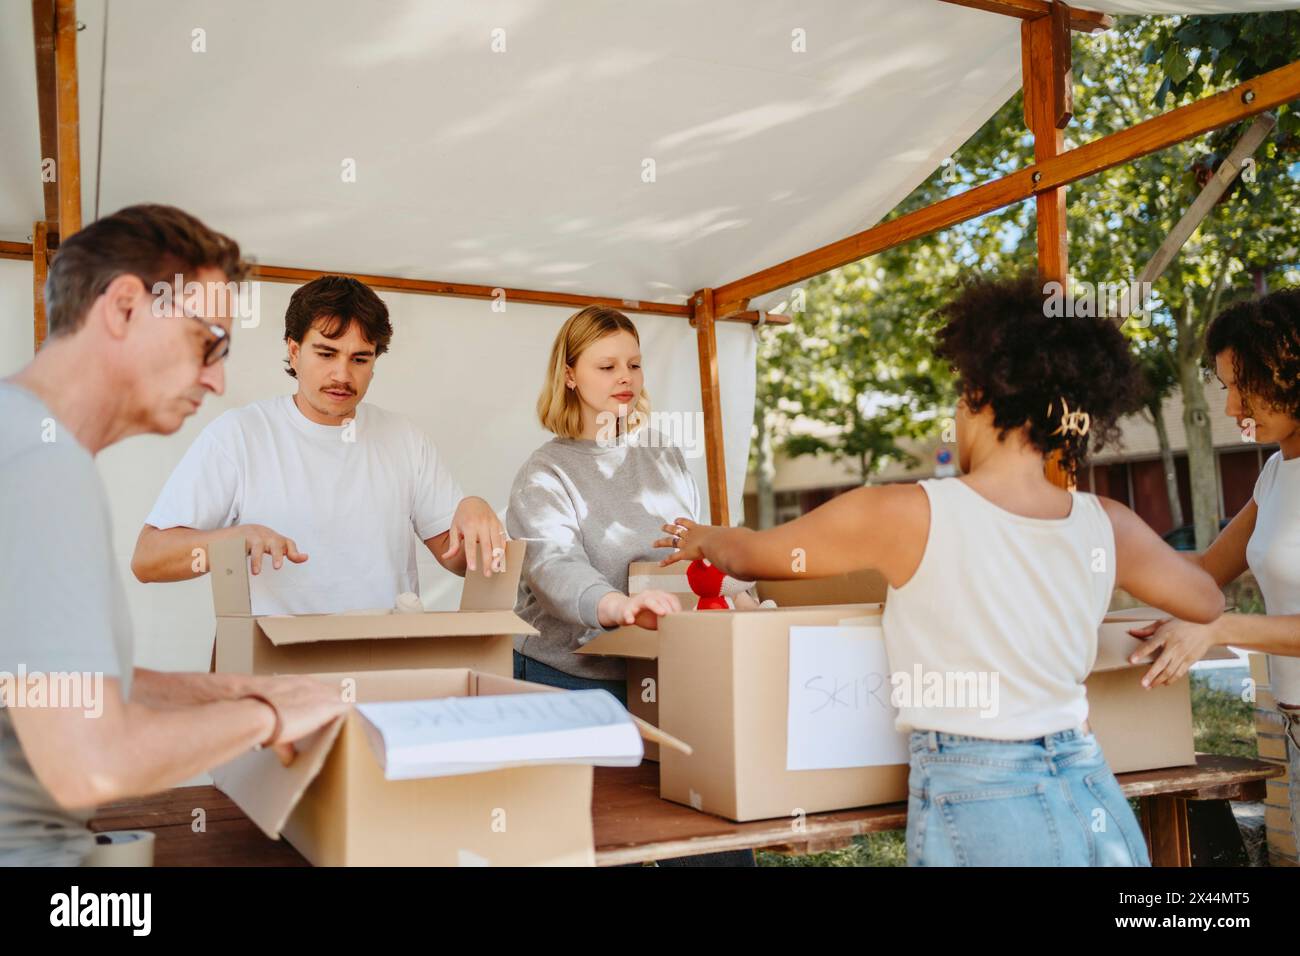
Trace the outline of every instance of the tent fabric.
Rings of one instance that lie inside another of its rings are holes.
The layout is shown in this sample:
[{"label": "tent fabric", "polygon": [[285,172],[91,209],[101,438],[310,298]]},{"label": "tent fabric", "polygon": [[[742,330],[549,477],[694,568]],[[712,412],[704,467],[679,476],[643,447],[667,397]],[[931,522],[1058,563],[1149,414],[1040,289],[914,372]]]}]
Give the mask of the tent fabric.
[{"label": "tent fabric", "polygon": [[[458,3],[399,2],[377,7],[338,0],[134,0],[130,3],[84,0],[78,4],[83,186],[87,218],[143,199],[176,203],[236,236],[261,263],[674,302],[868,227],[878,221],[988,118],[1020,84],[1019,20],[933,0],[832,0],[811,7],[800,0],[657,0],[653,4],[602,0],[481,0]],[[0,73],[7,105],[0,128],[0,239],[23,239],[42,210],[29,4],[6,4],[0,11]],[[1103,0],[1113,12],[1230,12],[1281,8],[1275,0]]]},{"label": "tent fabric", "polygon": [[[261,263],[682,303],[695,289],[722,284],[875,224],[991,116],[1020,85],[1019,21],[934,0],[742,0],[393,2],[374,6],[335,0],[80,0],[78,45],[83,205],[87,220],[140,200],[175,203],[231,234]],[[549,340],[570,310],[510,304],[500,315],[487,302],[385,293],[397,330],[392,353],[382,358],[372,399],[414,418],[447,454],[464,486],[502,508],[516,467],[544,437],[531,413]],[[261,283],[261,323],[236,333],[228,391],[174,437],[134,438],[99,457],[113,506],[117,551],[125,563],[152,498],[199,428],[222,410],[292,387],[279,370],[283,309],[292,287]],[[0,3],[0,239],[23,241],[43,211],[30,3]],[[130,579],[129,591],[146,666],[204,668],[212,632],[206,581],[146,587]],[[739,520],[753,409],[755,338],[746,326],[722,323],[717,334],[730,511]],[[700,407],[694,330],[682,319],[639,315],[650,391],[658,409],[694,416]],[[31,358],[31,264],[0,261],[0,375]],[[1107,12],[1242,12],[1291,6],[1266,2],[1105,0]],[[454,607],[455,584],[426,557],[420,568],[429,605]],[[689,462],[705,488],[703,457]]]}]

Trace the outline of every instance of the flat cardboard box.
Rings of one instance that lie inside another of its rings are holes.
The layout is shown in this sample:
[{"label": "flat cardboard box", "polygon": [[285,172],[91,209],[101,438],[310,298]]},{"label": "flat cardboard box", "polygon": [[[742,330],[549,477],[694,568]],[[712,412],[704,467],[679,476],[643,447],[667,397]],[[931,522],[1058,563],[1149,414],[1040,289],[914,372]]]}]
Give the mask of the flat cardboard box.
[{"label": "flat cardboard box", "polygon": [[[528,765],[457,776],[389,782],[366,738],[362,717],[353,710],[299,745],[300,751],[291,766],[283,767],[271,751],[250,752],[212,771],[215,783],[271,838],[283,837],[313,864],[326,866],[595,865],[591,810],[593,767],[574,764]],[[565,691],[462,668],[315,674],[326,683],[354,679],[357,702],[461,696]],[[666,750],[682,745],[640,724],[640,731],[664,742]]]},{"label": "flat cardboard box", "polygon": [[[884,602],[888,588],[887,581],[877,570],[866,569],[829,577],[815,578],[809,577],[779,581],[760,581],[755,584],[759,600],[772,600],[780,607],[825,606]],[[678,595],[684,610],[695,610],[699,598],[691,591],[686,574],[687,564],[681,562],[661,568],[656,562],[634,562],[629,565],[629,595],[652,589],[663,590]]]},{"label": "flat cardboard box", "polygon": [[248,567],[243,539],[227,539],[211,546],[210,556],[214,606],[217,620],[215,662],[216,672],[279,674],[452,667],[469,668],[504,677],[513,676],[513,635],[538,633],[513,613],[525,545],[522,541],[507,542],[506,570],[486,579],[480,572],[466,573],[459,611],[359,615],[341,614],[253,616],[251,610]]},{"label": "flat cardboard box", "polygon": [[760,600],[773,600],[779,608],[860,604],[880,604],[886,600],[888,582],[881,573],[873,569],[864,569],[835,576],[778,581],[759,581],[757,590]]}]

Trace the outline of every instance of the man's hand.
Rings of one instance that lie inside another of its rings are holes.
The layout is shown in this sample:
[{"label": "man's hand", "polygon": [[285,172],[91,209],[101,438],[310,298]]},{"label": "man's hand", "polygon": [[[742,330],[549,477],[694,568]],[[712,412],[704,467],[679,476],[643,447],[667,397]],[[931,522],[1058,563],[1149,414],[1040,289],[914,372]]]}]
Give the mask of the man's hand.
[{"label": "man's hand", "polygon": [[504,558],[507,536],[503,524],[491,506],[482,498],[471,496],[462,500],[455,511],[448,534],[449,547],[438,559],[445,566],[463,552],[465,567],[470,572],[476,571],[480,555],[484,577],[491,577],[495,555],[500,554]]},{"label": "man's hand", "polygon": [[241,525],[237,527],[245,539],[251,573],[255,575],[261,572],[264,557],[270,556],[274,569],[280,569],[286,558],[293,563],[300,564],[308,560],[308,554],[299,552],[294,541],[265,526],[259,525]]},{"label": "man's hand", "polygon": [[268,742],[284,766],[290,765],[296,754],[292,744],[321,728],[348,709],[340,688],[306,676],[249,677],[246,692],[259,695],[269,701],[279,720],[279,732]]},{"label": "man's hand", "polygon": [[1136,664],[1156,661],[1142,678],[1143,686],[1149,688],[1172,683],[1185,676],[1193,665],[1217,644],[1217,623],[1199,624],[1167,618],[1146,626],[1128,630],[1132,636],[1146,639],[1143,645],[1130,655],[1130,663]]}]

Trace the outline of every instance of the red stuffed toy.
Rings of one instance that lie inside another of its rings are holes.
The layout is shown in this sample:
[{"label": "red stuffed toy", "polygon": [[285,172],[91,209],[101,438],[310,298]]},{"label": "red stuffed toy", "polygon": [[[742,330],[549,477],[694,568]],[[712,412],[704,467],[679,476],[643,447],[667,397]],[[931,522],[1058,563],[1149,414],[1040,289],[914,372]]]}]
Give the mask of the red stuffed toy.
[{"label": "red stuffed toy", "polygon": [[726,598],[720,595],[725,575],[719,568],[702,559],[691,561],[687,569],[687,578],[692,591],[698,596],[697,610],[729,610],[730,608]]}]

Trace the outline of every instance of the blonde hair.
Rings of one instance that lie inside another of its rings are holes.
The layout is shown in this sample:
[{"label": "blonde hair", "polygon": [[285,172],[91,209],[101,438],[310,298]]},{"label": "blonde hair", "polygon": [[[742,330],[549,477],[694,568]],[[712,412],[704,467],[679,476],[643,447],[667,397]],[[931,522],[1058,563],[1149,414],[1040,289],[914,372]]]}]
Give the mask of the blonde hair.
[{"label": "blonde hair", "polygon": [[[628,332],[640,343],[636,327],[626,315],[614,309],[602,306],[588,306],[569,317],[557,334],[552,347],[546,378],[537,403],[537,413],[543,427],[560,438],[580,438],[582,434],[581,400],[576,389],[566,388],[565,368],[572,368],[585,350],[601,338],[620,332]],[[648,394],[643,388],[628,416],[628,429],[632,432],[648,422],[650,408]]]}]

